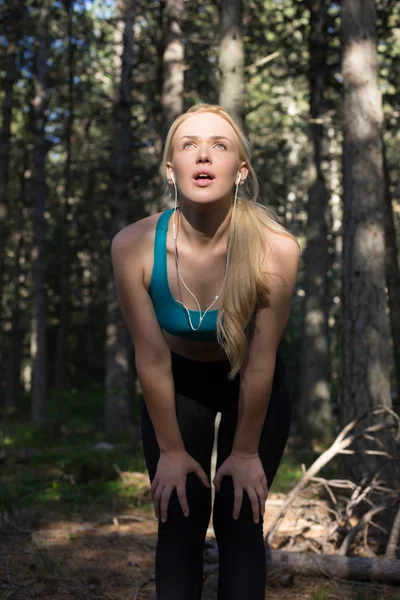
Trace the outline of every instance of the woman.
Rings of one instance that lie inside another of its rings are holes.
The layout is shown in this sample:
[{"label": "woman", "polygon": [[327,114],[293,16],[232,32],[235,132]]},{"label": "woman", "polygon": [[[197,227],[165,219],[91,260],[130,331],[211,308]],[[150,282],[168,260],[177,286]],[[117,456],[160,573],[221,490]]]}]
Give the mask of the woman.
[{"label": "woman", "polygon": [[[287,442],[291,413],[291,390],[286,368],[278,348],[289,316],[300,253],[296,238],[277,222],[274,213],[256,202],[258,188],[256,175],[250,163],[249,144],[236,123],[220,106],[199,104],[175,120],[167,136],[164,154],[167,181],[175,196],[175,207],[143,219],[121,230],[112,240],[112,258],[118,299],[135,347],[135,363],[141,387],[141,434],[156,516],[159,520],[155,566],[157,600],[201,600],[204,542],[211,515],[210,471],[216,413],[221,412],[213,513],[213,524],[219,551],[218,600],[264,600],[266,580],[266,557],[263,536],[263,516],[266,499]],[[252,183],[253,199],[238,193],[239,188],[249,190],[248,180]]]}]

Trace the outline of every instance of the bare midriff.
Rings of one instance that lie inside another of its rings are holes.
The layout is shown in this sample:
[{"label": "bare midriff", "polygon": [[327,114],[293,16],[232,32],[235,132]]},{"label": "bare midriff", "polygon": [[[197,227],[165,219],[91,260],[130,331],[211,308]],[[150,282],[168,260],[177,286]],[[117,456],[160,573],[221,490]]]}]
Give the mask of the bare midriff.
[{"label": "bare midriff", "polygon": [[[226,249],[221,248],[212,252],[205,250],[201,252],[201,259],[196,256],[181,244],[178,237],[178,255],[181,273],[187,286],[196,296],[203,311],[212,302],[212,298],[219,292],[225,274],[226,260]],[[227,356],[219,343],[209,342],[199,342],[172,335],[162,330],[168,346],[171,351],[191,360],[203,362],[210,362],[227,360]],[[183,301],[188,309],[199,311],[194,299],[180,283],[176,269],[171,231],[171,219],[169,223],[169,229],[167,239],[167,265],[169,286],[173,297]],[[153,267],[154,257],[154,242],[155,228],[160,212],[146,219],[149,225],[148,233],[145,237],[144,247],[141,256],[143,261],[144,283],[147,290],[149,290]],[[223,294],[211,308],[218,309],[222,304]],[[202,273],[202,278],[196,278],[196,273]]]}]

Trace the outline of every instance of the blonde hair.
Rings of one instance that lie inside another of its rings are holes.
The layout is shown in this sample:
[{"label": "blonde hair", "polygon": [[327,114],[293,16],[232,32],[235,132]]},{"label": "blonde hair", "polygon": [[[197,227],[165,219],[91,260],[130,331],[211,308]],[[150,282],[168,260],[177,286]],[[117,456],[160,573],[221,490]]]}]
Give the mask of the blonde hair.
[{"label": "blonde hair", "polygon": [[[257,308],[270,306],[270,290],[266,282],[263,270],[263,262],[265,254],[265,227],[277,233],[294,239],[301,249],[296,237],[286,228],[279,223],[277,215],[269,208],[257,202],[259,187],[256,173],[250,163],[251,147],[242,130],[222,106],[203,103],[192,106],[188,111],[177,117],[171,125],[166,138],[163,156],[163,165],[172,161],[174,150],[174,136],[179,126],[186,120],[195,114],[208,112],[219,115],[231,125],[237,136],[240,162],[245,161],[249,170],[249,174],[244,185],[248,197],[238,196],[236,205],[235,228],[231,241],[229,264],[222,305],[218,312],[217,323],[217,340],[224,350],[230,362],[231,368],[228,378],[232,380],[238,373],[245,358],[248,341],[254,326]],[[164,174],[167,186],[166,174]]]}]

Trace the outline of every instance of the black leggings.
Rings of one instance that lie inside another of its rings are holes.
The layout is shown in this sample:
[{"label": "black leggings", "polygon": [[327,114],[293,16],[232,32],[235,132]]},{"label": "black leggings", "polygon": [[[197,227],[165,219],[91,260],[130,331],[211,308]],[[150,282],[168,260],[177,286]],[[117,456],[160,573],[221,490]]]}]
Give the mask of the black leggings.
[{"label": "black leggings", "polygon": [[[193,361],[171,352],[176,404],[177,418],[186,451],[199,462],[211,481],[211,457],[214,439],[214,423],[217,412],[221,412],[218,440],[217,470],[230,454],[237,422],[240,375],[230,382],[226,377],[230,370],[230,361],[206,362]],[[190,512],[189,517],[184,517],[175,488],[172,492],[168,507],[167,522],[158,524],[158,539],[155,562],[156,592],[158,600],[201,600],[203,578],[203,548],[211,513],[211,488],[207,488],[195,473],[189,473],[186,482],[187,499]],[[221,481],[220,491],[215,494],[213,513],[213,525],[219,552],[218,600],[264,600],[266,581],[266,554],[263,536],[263,518],[254,524],[251,503],[245,491],[238,520],[233,519],[234,490],[232,477],[225,476]],[[282,457],[289,433],[291,417],[291,390],[289,377],[281,354],[278,349],[272,391],[258,449],[269,487],[272,483]],[[154,479],[160,454],[154,430],[144,400],[141,395],[141,428],[143,449],[150,480]]]}]

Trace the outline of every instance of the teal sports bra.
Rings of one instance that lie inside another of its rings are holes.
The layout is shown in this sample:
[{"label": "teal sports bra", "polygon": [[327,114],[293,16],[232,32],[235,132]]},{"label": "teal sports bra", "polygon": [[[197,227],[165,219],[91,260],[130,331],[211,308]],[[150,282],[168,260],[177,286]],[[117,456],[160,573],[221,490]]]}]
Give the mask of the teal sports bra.
[{"label": "teal sports bra", "polygon": [[[149,294],[152,299],[158,321],[161,327],[170,334],[194,341],[205,342],[217,342],[217,321],[218,309],[210,309],[205,315],[199,328],[196,332],[191,329],[188,316],[184,307],[176,301],[171,292],[168,281],[167,264],[167,250],[166,246],[168,226],[169,221],[174,209],[168,209],[161,214],[157,222],[155,234],[154,249],[154,261],[152,275],[149,287]],[[189,309],[191,320],[194,328],[198,326],[200,318],[199,311]]]}]

